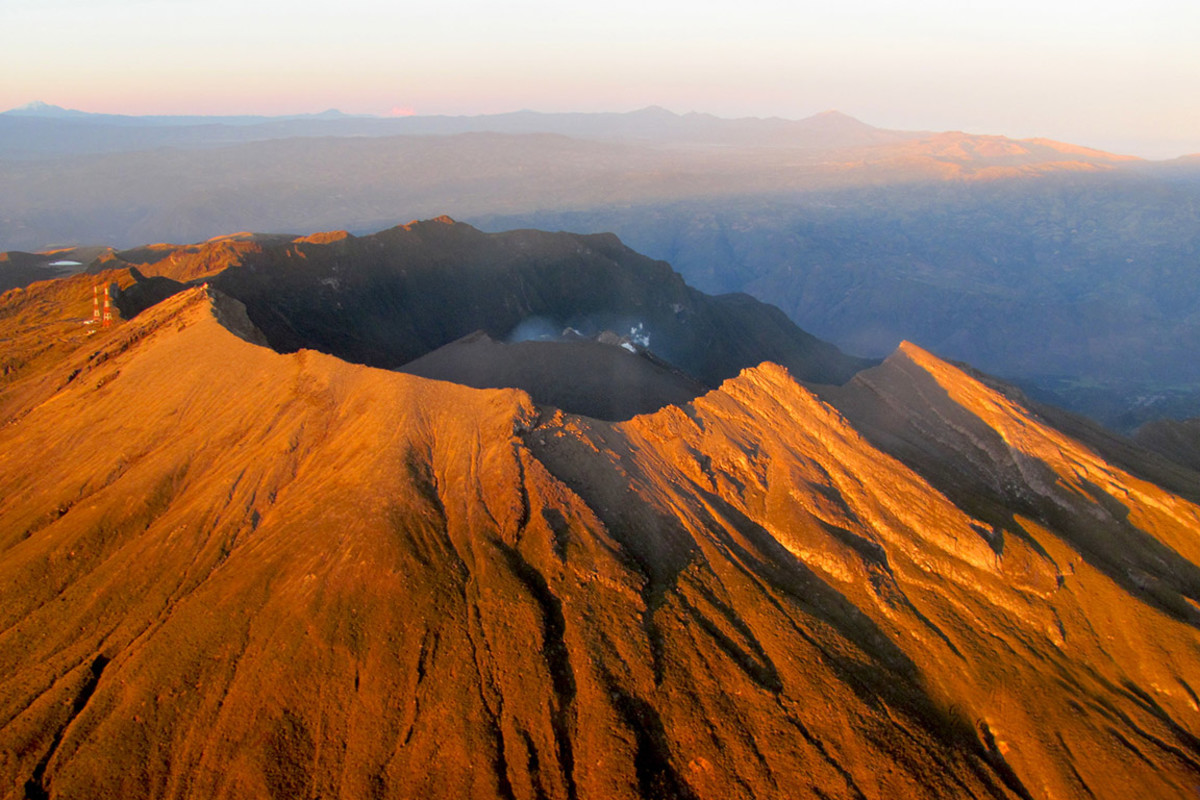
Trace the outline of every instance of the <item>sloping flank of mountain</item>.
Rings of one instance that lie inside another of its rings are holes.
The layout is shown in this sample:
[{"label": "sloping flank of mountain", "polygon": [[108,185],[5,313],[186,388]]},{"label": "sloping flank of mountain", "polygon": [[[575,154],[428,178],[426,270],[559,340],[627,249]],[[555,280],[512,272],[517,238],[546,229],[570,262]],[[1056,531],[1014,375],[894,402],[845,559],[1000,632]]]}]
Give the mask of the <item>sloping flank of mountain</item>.
[{"label": "sloping flank of mountain", "polygon": [[[898,457],[989,528],[986,534],[999,553],[1019,538],[1036,546],[1037,536],[1031,526],[1048,525],[1082,558],[1130,594],[1192,625],[1200,624],[1200,571],[1193,551],[1199,544],[1183,530],[1163,541],[1159,511],[1172,507],[1161,488],[1102,459],[1096,452],[1040,422],[1036,414],[976,380],[963,381],[963,373],[908,342],[880,366],[863,372],[843,387],[830,387],[822,393],[875,445]],[[1192,487],[1200,487],[1200,473],[1192,473]]]},{"label": "sloping flank of mountain", "polygon": [[1171,420],[1167,419],[1152,421],[1141,427],[1135,432],[1134,437],[1139,444],[1193,470],[1200,471],[1200,417],[1184,420]]},{"label": "sloping flank of mountain", "polygon": [[[0,798],[616,798],[1187,798],[1200,777],[1199,507],[1118,469],[958,369],[909,346],[844,390],[836,411],[774,363],[751,367],[696,400],[616,424],[562,413],[515,390],[481,390],[353,364],[308,349],[285,355],[243,340],[254,330],[244,308],[209,285],[180,292],[5,385],[0,402]],[[52,289],[61,291],[78,277],[4,296],[0,308]]]}]

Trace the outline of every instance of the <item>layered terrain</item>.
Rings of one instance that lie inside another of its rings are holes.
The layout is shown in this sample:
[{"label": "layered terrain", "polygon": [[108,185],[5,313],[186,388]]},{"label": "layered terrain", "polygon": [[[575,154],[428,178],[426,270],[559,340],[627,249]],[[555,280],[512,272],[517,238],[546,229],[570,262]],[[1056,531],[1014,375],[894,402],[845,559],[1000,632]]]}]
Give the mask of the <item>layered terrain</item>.
[{"label": "layered terrain", "polygon": [[859,187],[1037,177],[1048,174],[1107,173],[1138,163],[1136,159],[1044,139],[1016,140],[998,136],[884,130],[832,111],[804,119],[724,119],[702,114],[679,115],[653,108],[627,114],[536,114],[391,119],[327,118],[265,120],[130,118],[0,113],[0,179],[9,189],[0,200],[0,249],[35,249],[66,241],[128,247],[149,241],[202,239],[242,228],[276,231],[345,227],[355,231],[376,229],[399,215],[426,217],[448,212],[461,219],[490,215],[625,208],[713,198],[723,205],[738,197]]},{"label": "layered terrain", "polygon": [[[728,119],[649,108],[626,114],[507,114],[473,117],[359,118],[334,113],[291,118],[140,118],[86,114],[35,104],[0,117],[0,250],[30,251],[85,243],[125,248],[149,241],[192,241],[243,228],[262,231],[377,230],[397,219],[449,213],[490,231],[524,227],[615,233],[641,253],[670,262],[692,286],[711,293],[744,292],[778,306],[798,325],[850,352],[881,359],[906,339],[1019,383],[1036,396],[1128,433],[1150,419],[1200,416],[1200,372],[1190,344],[1197,340],[1195,263],[1200,221],[1196,157],[1152,163],[1067,143],[979,134],[884,130],[832,111],[804,119]],[[13,253],[7,264],[0,255],[0,290],[50,276],[17,264],[38,253]]]},{"label": "layered terrain", "polygon": [[[656,327],[648,315],[649,352],[587,337],[505,343],[481,334],[426,346],[427,363],[455,364],[454,349],[561,346],[553,357],[515,348],[478,357],[509,373],[538,358],[564,382],[585,382],[599,348],[670,376],[653,385],[695,385],[650,413],[609,420],[567,412],[520,389],[482,389],[359,364],[310,348],[272,350],[270,323],[311,316],[299,278],[288,302],[234,299],[243,279],[304,271],[304,259],[341,264],[346,285],[365,279],[349,254],[388,242],[385,235],[318,252],[319,243],[217,242],[250,255],[211,271],[176,255],[29,287],[0,300],[0,327],[11,344],[0,400],[0,797],[828,798],[965,797],[1063,798],[1192,797],[1200,783],[1200,540],[1197,474],[1116,438],[1088,445],[1083,422],[1066,434],[1016,394],[908,343],[881,363],[806,385],[807,340],[794,334],[775,346],[798,367],[745,363],[712,388],[654,354]],[[578,273],[612,270],[620,258],[581,260],[576,245],[618,255],[612,241],[563,237],[546,251]],[[647,259],[630,268],[628,289],[649,316],[673,278]],[[107,330],[86,324],[97,278],[116,285],[125,318]],[[442,221],[394,231],[417,249],[484,236]],[[543,240],[518,235],[455,279],[506,268],[505,246]],[[478,294],[486,308],[506,305],[505,280]],[[691,296],[695,320],[709,300]]]}]

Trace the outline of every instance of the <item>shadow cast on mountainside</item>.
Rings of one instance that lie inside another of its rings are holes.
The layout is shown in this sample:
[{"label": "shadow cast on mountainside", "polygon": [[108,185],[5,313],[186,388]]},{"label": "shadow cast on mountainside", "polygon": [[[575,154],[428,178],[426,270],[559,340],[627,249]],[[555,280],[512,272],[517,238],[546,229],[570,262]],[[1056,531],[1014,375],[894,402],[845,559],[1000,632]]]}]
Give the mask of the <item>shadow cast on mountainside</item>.
[{"label": "shadow cast on mountainside", "polygon": [[225,238],[188,246],[159,245],[115,254],[92,265],[93,278],[106,281],[116,309],[124,320],[201,281],[246,308],[236,334],[282,353],[313,350],[365,366],[402,371],[479,388],[525,389],[537,403],[600,419],[622,420],[688,401],[748,368],[768,360],[786,367],[798,380],[840,384],[874,361],[852,357],[798,328],[777,308],[741,294],[710,296],[690,287],[666,262],[650,259],[626,247],[612,234],[583,235],[524,230],[490,234],[443,217],[399,226],[370,235],[258,236],[232,243]]},{"label": "shadow cast on mountainside", "polygon": [[[710,296],[688,286],[668,264],[639,255],[610,234],[581,235],[524,230],[489,234],[446,218],[396,227],[370,236],[267,244],[211,278],[213,287],[245,304],[248,316],[276,352],[314,349],[351,362],[488,388],[524,388],[538,402],[596,418],[617,420],[687,401],[747,368],[768,360],[782,364],[798,379],[839,384],[873,361],[854,358],[801,330],[776,308],[744,295]],[[523,341],[522,330],[537,327],[547,341]]]},{"label": "shadow cast on mountainside", "polygon": [[708,391],[706,386],[650,354],[646,349],[584,339],[549,341],[497,342],[480,330],[400,367],[398,371],[432,379],[445,380],[477,388],[517,388],[528,392],[535,402],[597,419],[616,421],[654,412],[669,404],[681,405]]},{"label": "shadow cast on mountainside", "polygon": [[974,412],[958,403],[933,376],[901,359],[889,359],[883,366],[865,372],[842,387],[822,388],[822,398],[837,408],[872,445],[896,457],[944,494],[952,503],[994,529],[989,541],[1001,554],[1003,534],[1018,536],[1046,558],[1046,552],[1016,517],[1030,518],[1059,536],[1088,563],[1134,597],[1193,627],[1200,628],[1200,567],[1130,521],[1129,507],[1078,473],[1072,479],[1080,488],[1071,488],[1044,460],[1015,448]]},{"label": "shadow cast on mountainside", "polygon": [[[824,622],[868,656],[869,662],[849,658],[796,628],[799,634],[820,650],[824,659],[865,704],[875,709],[883,704],[913,721],[914,727],[932,734],[944,747],[961,752],[974,775],[1001,795],[996,779],[1021,799],[1033,797],[997,747],[985,722],[972,722],[955,707],[942,707],[925,687],[926,680],[915,662],[868,616],[782,545],[770,532],[717,495],[703,491],[707,503],[730,524],[726,525],[710,518],[705,530],[723,547],[740,568],[768,582],[798,608]],[[945,635],[923,619],[940,637]],[[743,541],[729,531],[736,531]]]},{"label": "shadow cast on mountainside", "polygon": [[[695,669],[673,643],[682,624],[692,647],[702,648],[702,662],[721,657],[755,686],[783,703],[804,685],[802,660],[776,647],[779,629],[813,649],[816,659],[868,707],[893,720],[907,734],[946,753],[958,753],[976,777],[1000,796],[1007,790],[1026,798],[1028,794],[976,727],[959,709],[942,707],[927,690],[921,670],[875,621],[782,545],[771,532],[713,492],[691,483],[699,503],[683,502],[689,521],[671,514],[639,495],[642,479],[626,473],[630,454],[609,427],[600,424],[588,427],[582,437],[556,435],[544,427],[524,438],[538,459],[598,515],[606,531],[621,548],[615,554],[645,578],[643,626],[657,686]],[[651,729],[639,743],[648,785],[673,784],[672,773],[658,769],[667,757],[666,746]],[[653,724],[647,703],[626,695],[619,704],[627,718]],[[597,469],[589,444],[612,454],[605,468]],[[764,601],[771,622],[764,622],[761,612],[747,616],[747,610]],[[803,733],[806,721],[787,710],[788,719]],[[881,556],[867,548],[866,559]],[[689,681],[709,671],[703,667]],[[747,586],[754,596],[739,594]]]}]

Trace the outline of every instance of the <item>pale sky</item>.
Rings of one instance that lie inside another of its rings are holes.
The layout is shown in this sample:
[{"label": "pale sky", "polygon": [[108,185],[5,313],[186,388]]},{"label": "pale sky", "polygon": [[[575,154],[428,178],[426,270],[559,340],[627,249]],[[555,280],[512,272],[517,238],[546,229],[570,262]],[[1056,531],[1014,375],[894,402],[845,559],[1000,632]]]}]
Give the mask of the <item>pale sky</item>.
[{"label": "pale sky", "polygon": [[979,4],[966,0],[844,0],[839,4],[754,0],[737,3],[613,0],[589,5],[531,0],[400,3],[377,0],[341,0],[317,4],[296,0],[0,0],[0,110],[36,100],[87,111],[133,114],[274,114],[316,112],[335,107],[348,113],[480,114],[529,109],[544,111],[628,111],[649,105],[728,116],[778,116],[800,118],[834,108],[880,127],[1041,136],[1157,159],[1200,151],[1200,4],[1192,0],[1146,0],[1136,3],[1051,0]]}]

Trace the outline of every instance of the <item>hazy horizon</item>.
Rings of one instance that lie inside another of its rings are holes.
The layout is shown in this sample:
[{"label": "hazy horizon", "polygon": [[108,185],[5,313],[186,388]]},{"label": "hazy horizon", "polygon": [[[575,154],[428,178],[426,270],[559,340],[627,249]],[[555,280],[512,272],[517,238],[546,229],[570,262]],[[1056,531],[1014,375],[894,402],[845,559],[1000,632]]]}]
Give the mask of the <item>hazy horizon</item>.
[{"label": "hazy horizon", "polygon": [[700,109],[682,111],[656,104],[626,109],[600,109],[592,111],[550,110],[535,108],[517,108],[501,111],[451,113],[445,112],[422,114],[412,109],[394,110],[389,113],[349,112],[336,106],[318,109],[305,109],[272,113],[258,111],[201,113],[197,112],[137,113],[99,109],[74,108],[37,98],[10,108],[0,108],[0,113],[29,111],[36,113],[35,105],[56,108],[66,112],[94,115],[131,117],[206,118],[260,117],[266,120],[299,117],[314,117],[336,113],[349,117],[385,119],[432,117],[468,118],[527,113],[551,115],[556,114],[627,114],[657,108],[679,116],[699,114],[727,120],[748,119],[783,119],[796,121],[828,113],[843,114],[880,130],[945,132],[950,131],[983,136],[1006,136],[1016,140],[1046,139],[1087,147],[1119,155],[1132,156],[1148,160],[1166,160],[1200,154],[1200,148],[1178,151],[1165,144],[1153,146],[1144,142],[1131,142],[1126,146],[1114,139],[1107,147],[1088,140],[1066,139],[1035,132],[1027,135],[1013,135],[995,131],[954,126],[939,128],[919,125],[904,128],[882,125],[839,108],[820,109],[802,116],[766,115],[723,115]]},{"label": "hazy horizon", "polygon": [[35,100],[96,113],[201,115],[298,114],[337,108],[348,114],[476,115],[531,109],[546,112],[626,111],[657,104],[680,113],[699,111],[726,117],[807,117],[833,107],[878,127],[907,130],[958,130],[1023,138],[1044,137],[1153,159],[1200,152],[1200,56],[1194,46],[1200,8],[1153,0],[1131,13],[1125,4],[1015,1],[986,11],[938,0],[903,9],[882,0],[864,0],[827,9],[759,1],[740,5],[735,15],[716,3],[642,5],[625,0],[567,11],[541,0],[494,6],[468,1],[449,14],[441,7],[394,7],[371,0],[300,12],[279,0],[151,3],[143,0],[9,0],[0,11],[0,23],[11,37],[0,56],[0,107],[13,108]]}]

